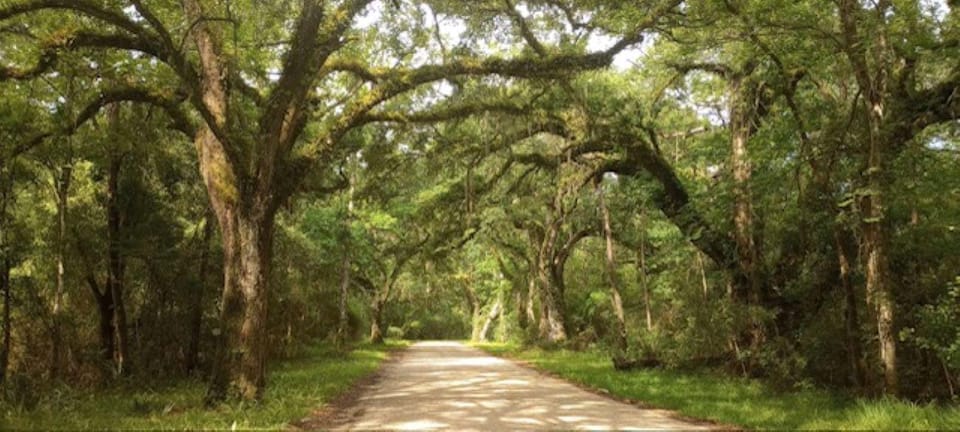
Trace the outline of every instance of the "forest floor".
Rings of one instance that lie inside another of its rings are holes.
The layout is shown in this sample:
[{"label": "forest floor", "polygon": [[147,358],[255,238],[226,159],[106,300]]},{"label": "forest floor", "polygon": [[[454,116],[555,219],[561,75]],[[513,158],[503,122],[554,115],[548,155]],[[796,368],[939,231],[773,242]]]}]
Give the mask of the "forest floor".
[{"label": "forest floor", "polygon": [[456,342],[420,342],[407,349],[398,360],[387,363],[375,381],[370,383],[356,395],[343,402],[318,422],[308,423],[311,428],[338,430],[521,430],[620,430],[624,429],[705,430],[716,428],[713,424],[680,419],[668,411],[642,408],[583,390],[571,384]]},{"label": "forest floor", "polygon": [[525,348],[515,344],[488,343],[475,345],[490,353],[522,362],[544,372],[624,400],[641,401],[646,406],[672,410],[686,416],[713,421],[746,429],[789,430],[960,430],[960,407],[956,403],[922,404],[890,399],[868,399],[839,394],[803,385],[791,390],[778,389],[762,381],[728,376],[714,371],[679,371],[655,368],[623,372],[614,370],[608,353],[600,351],[575,351],[560,349]]},{"label": "forest floor", "polygon": [[139,379],[115,383],[108,388],[97,390],[72,389],[67,387],[40,393],[43,397],[28,404],[11,404],[0,399],[0,430],[246,430],[255,429],[280,430],[288,428],[290,420],[304,417],[318,406],[337,398],[374,373],[392,352],[406,346],[406,342],[391,341],[384,345],[363,344],[346,353],[337,351],[328,345],[316,345],[308,348],[295,358],[277,362],[270,367],[267,390],[264,401],[257,404],[229,403],[210,410],[202,405],[206,385],[199,379],[159,379],[155,382]]}]

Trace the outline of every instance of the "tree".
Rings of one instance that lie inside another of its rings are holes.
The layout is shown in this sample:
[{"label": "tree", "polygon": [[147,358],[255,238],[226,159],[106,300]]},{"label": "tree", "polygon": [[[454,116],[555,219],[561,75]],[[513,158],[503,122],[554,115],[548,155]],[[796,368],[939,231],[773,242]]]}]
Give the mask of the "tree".
[{"label": "tree", "polygon": [[[261,399],[266,382],[265,322],[274,225],[277,209],[295,193],[307,172],[325,169],[323,164],[344,150],[343,138],[352,130],[379,119],[373,111],[387,102],[424,85],[459,76],[498,75],[523,78],[551,76],[607,66],[613,55],[642,39],[641,32],[680,2],[670,2],[606,51],[586,54],[557,52],[544,59],[457,56],[441,64],[415,67],[375,68],[368,59],[352,55],[356,17],[365,11],[371,0],[352,0],[330,5],[315,1],[303,1],[292,20],[279,20],[264,31],[255,16],[287,10],[286,4],[261,4],[258,10],[239,10],[198,0],[185,0],[180,8],[159,6],[136,0],[125,13],[119,7],[91,1],[27,0],[0,9],[0,20],[35,16],[46,10],[80,15],[77,29],[48,42],[37,65],[27,69],[5,68],[0,76],[9,79],[31,79],[56,66],[57,53],[66,49],[104,49],[137,52],[155,60],[139,64],[150,71],[147,83],[102,88],[102,99],[141,101],[165,108],[178,128],[193,136],[212,207],[218,219],[224,251],[224,286],[221,301],[219,352],[208,398],[211,402],[234,396],[246,399]],[[244,56],[239,56],[240,40],[262,46],[264,36],[284,35],[287,49],[281,54],[269,47]],[[363,87],[341,104],[330,80],[347,73]],[[180,34],[174,34],[171,22],[193,22]],[[182,107],[186,103],[201,120],[194,126]],[[271,63],[281,65],[275,83],[267,77]],[[193,50],[176,41],[190,38]],[[288,21],[291,28],[277,28]],[[309,124],[322,125],[314,131]]]}]

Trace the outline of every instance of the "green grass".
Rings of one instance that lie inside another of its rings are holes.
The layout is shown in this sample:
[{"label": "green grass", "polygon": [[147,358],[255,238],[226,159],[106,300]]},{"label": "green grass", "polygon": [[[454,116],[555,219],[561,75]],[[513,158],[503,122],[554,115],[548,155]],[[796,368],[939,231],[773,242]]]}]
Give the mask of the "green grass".
[{"label": "green grass", "polygon": [[184,430],[215,429],[283,429],[289,422],[301,419],[316,408],[346,390],[359,379],[375,371],[391,350],[402,347],[404,342],[389,342],[383,346],[362,345],[348,354],[341,354],[322,346],[312,347],[301,357],[274,365],[268,376],[267,391],[263,402],[258,404],[226,404],[214,409],[205,409],[202,404],[205,386],[197,380],[188,380],[149,389],[136,389],[133,384],[93,393],[67,390],[48,395],[35,410],[26,411],[0,404],[0,430],[115,429]]},{"label": "green grass", "polygon": [[895,400],[869,400],[844,397],[817,390],[805,390],[778,392],[758,381],[719,376],[714,374],[682,372],[654,369],[625,372],[615,372],[607,355],[599,352],[579,352],[560,350],[527,349],[508,344],[477,344],[476,346],[493,354],[525,361],[534,366],[585,386],[606,390],[614,395],[644,402],[652,406],[676,411],[685,416],[715,421],[723,424],[751,429],[864,430],[960,430],[960,406],[919,405]]}]

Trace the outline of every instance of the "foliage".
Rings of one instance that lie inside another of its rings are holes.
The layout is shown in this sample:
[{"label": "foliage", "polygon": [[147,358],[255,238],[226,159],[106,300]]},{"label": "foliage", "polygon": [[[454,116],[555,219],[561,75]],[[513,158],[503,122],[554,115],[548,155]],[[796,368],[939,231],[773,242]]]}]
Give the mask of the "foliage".
[{"label": "foliage", "polygon": [[146,386],[143,382],[127,382],[115,387],[95,392],[84,392],[63,388],[46,394],[30,409],[7,403],[0,404],[2,415],[0,422],[4,429],[25,430],[136,429],[166,430],[231,429],[282,429],[293,421],[300,419],[347,389],[358,380],[372,373],[391,351],[401,348],[405,343],[393,341],[381,346],[361,345],[347,353],[342,353],[324,345],[315,345],[303,350],[301,356],[281,362],[270,374],[271,396],[265,403],[253,405],[242,403],[224,405],[210,411],[201,404],[204,383],[197,380],[160,380]]}]

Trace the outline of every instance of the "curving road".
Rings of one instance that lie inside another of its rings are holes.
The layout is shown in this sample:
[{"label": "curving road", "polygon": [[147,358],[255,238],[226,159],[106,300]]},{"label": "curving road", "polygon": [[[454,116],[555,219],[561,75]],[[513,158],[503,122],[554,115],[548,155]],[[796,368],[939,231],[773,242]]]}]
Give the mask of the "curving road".
[{"label": "curving road", "polygon": [[333,430],[446,430],[469,431],[539,430],[707,430],[712,426],[678,420],[665,411],[639,408],[585,391],[565,381],[545,376],[529,369],[455,342],[421,342],[410,347],[400,360],[387,364],[377,382],[363,391],[356,402],[338,412],[336,424],[327,426]]}]

